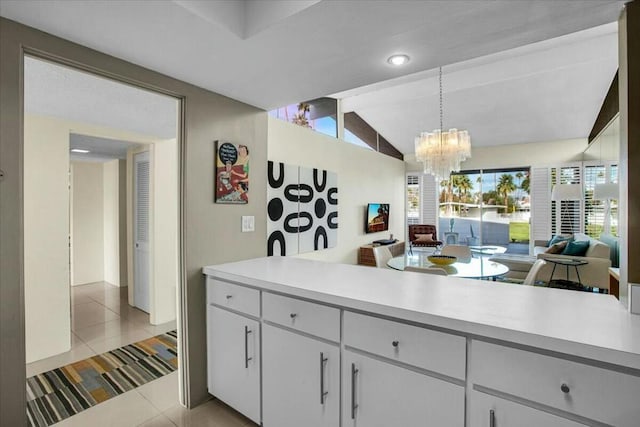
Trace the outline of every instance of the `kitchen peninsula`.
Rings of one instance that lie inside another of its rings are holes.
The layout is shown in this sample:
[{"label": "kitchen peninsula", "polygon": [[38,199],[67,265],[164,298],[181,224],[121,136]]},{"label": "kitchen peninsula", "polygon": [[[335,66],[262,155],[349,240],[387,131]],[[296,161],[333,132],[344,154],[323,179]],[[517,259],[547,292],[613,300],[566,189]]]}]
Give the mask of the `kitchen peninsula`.
[{"label": "kitchen peninsula", "polygon": [[629,314],[613,296],[455,278],[283,257],[270,257],[206,267],[207,291],[208,386],[211,393],[264,427],[310,426],[416,426],[421,425],[486,427],[521,426],[637,426],[640,419],[640,316]]}]

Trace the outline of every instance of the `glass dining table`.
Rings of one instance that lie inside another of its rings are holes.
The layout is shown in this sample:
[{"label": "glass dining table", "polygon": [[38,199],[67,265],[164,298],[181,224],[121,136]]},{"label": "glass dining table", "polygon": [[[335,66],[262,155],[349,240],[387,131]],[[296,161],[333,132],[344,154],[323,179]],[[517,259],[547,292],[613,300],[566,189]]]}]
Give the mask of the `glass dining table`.
[{"label": "glass dining table", "polygon": [[404,270],[405,266],[424,268],[434,267],[443,269],[447,272],[449,276],[480,279],[485,278],[492,278],[493,280],[497,277],[508,273],[509,269],[506,265],[490,260],[486,257],[472,258],[467,262],[459,261],[447,266],[437,265],[428,260],[428,253],[414,253],[392,258],[386,263],[390,268],[398,270]]}]

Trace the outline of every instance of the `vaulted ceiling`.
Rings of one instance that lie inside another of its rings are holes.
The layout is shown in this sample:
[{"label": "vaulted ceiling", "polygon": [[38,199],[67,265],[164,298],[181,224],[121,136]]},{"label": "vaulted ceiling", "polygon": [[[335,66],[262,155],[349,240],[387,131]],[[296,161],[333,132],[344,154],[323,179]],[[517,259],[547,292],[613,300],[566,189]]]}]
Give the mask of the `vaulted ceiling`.
[{"label": "vaulted ceiling", "polygon": [[[616,21],[624,0],[487,1],[261,1],[255,0],[207,2],[187,0],[163,1],[1,1],[0,15],[244,102],[266,109],[338,93],[347,98],[344,104],[361,115],[403,152],[411,152],[415,133],[437,127],[436,67],[445,66],[445,125],[469,129],[476,144],[490,145],[587,136],[601,99],[613,76],[616,57],[614,26],[587,36],[597,46],[591,49],[569,35],[567,47],[552,43],[527,46]],[[410,54],[412,60],[402,68],[392,67],[385,61],[392,53]],[[345,92],[365,86],[367,90]]]}]

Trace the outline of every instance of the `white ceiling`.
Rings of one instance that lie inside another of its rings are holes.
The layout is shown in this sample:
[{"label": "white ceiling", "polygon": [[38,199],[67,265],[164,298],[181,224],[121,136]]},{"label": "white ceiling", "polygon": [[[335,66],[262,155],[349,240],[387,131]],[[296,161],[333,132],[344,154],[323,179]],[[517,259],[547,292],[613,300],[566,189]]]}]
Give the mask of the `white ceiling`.
[{"label": "white ceiling", "polygon": [[116,159],[126,159],[128,149],[140,146],[140,144],[132,142],[105,138],[73,133],[71,133],[69,139],[69,150],[78,149],[88,150],[90,153],[80,153],[70,152],[70,159],[76,161],[100,162],[104,162]]},{"label": "white ceiling", "polygon": [[[558,129],[575,136],[587,136],[586,115],[592,115],[610,82],[610,55],[600,63],[601,48],[591,64],[579,66],[589,58],[575,57],[576,66],[561,61],[574,50],[559,50],[547,60],[544,47],[519,66],[513,62],[522,54],[496,56],[502,66],[488,65],[481,57],[616,21],[625,0],[433,1],[225,1],[207,2],[188,0],[162,1],[1,1],[0,15],[265,109],[269,109],[405,76],[414,83],[423,71],[431,78],[436,66],[458,64],[445,71],[445,122],[471,131],[474,143],[491,144],[561,138]],[[352,100],[353,108],[403,152],[412,152],[413,137],[419,131],[436,127],[437,98],[433,98],[434,80],[429,78],[422,84],[371,95],[371,105]],[[386,63],[387,56],[401,51],[413,58],[407,66],[395,69]],[[382,114],[384,99],[395,108]],[[573,117],[573,109],[580,110],[585,104],[589,108]],[[594,93],[579,88],[595,86]],[[581,87],[575,76],[585,79]]]},{"label": "white ceiling", "polygon": [[26,56],[24,70],[25,111],[31,113],[52,116],[135,133],[150,137],[156,137],[160,139],[177,138],[177,100],[173,98],[79,71],[73,69]]},{"label": "white ceiling", "polygon": [[[549,40],[451,65],[443,68],[443,124],[446,129],[453,127],[470,131],[473,146],[487,146],[588,137],[618,66],[617,24],[613,23]],[[422,131],[430,131],[439,127],[439,90],[437,70],[432,70],[334,95],[343,100],[343,112],[355,111],[404,154],[414,152],[414,138]]]}]

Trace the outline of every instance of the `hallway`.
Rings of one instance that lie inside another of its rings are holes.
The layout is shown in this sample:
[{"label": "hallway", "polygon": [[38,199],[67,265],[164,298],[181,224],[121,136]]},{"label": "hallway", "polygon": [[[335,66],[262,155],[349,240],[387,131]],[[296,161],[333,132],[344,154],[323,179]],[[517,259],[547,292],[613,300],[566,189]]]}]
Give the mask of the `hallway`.
[{"label": "hallway", "polygon": [[[72,349],[68,352],[35,362],[27,365],[27,378],[35,375],[136,342],[176,329],[176,321],[156,326],[149,324],[149,315],[128,305],[126,287],[118,288],[103,281],[71,288],[72,320]],[[131,427],[135,426],[156,427],[191,426],[232,427],[256,426],[219,400],[212,400],[192,410],[184,409],[178,402],[178,372],[176,371],[91,407],[56,424],[56,426]]]},{"label": "hallway", "polygon": [[105,352],[125,345],[176,329],[176,321],[160,325],[150,325],[148,314],[129,305],[127,299],[127,287],[116,287],[105,282],[95,283],[71,287],[71,327],[72,347],[70,351],[42,360],[27,364],[27,377]]}]

